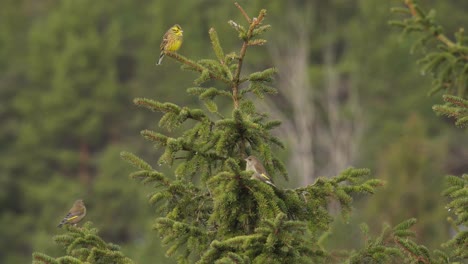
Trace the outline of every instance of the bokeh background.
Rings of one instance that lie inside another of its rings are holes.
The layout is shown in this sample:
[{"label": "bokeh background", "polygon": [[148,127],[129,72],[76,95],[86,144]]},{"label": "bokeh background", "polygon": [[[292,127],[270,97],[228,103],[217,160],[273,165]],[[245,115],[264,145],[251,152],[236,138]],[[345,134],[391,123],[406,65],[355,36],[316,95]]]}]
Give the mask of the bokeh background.
[{"label": "bokeh background", "polygon": [[[176,22],[184,29],[184,43],[179,52],[192,59],[213,58],[208,33],[209,27],[215,27],[225,51],[238,50],[242,44],[226,21],[245,22],[232,1],[202,0],[198,1],[140,0],[101,1],[87,0],[0,0],[0,263],[29,263],[32,251],[41,251],[53,256],[62,253],[51,237],[62,232],[56,226],[76,198],[83,198],[88,208],[86,220],[92,221],[106,240],[121,245],[125,254],[139,263],[174,263],[165,257],[157,233],[150,230],[155,214],[145,198],[150,190],[129,179],[129,166],[120,159],[119,152],[123,150],[134,152],[155,164],[161,153],[139,136],[139,131],[146,128],[157,129],[158,115],[136,108],[131,101],[137,96],[199,107],[199,102],[185,93],[195,77],[194,73],[181,71],[178,64],[167,57],[161,66],[155,66],[162,34]],[[259,70],[273,65],[280,70],[275,84],[280,93],[257,104],[260,108],[283,121],[283,126],[274,132],[283,138],[288,148],[279,155],[287,163],[291,181],[278,183],[284,187],[296,187],[311,183],[319,176],[332,176],[349,166],[371,168],[374,176],[386,181],[387,185],[371,198],[356,197],[355,211],[348,220],[337,219],[327,243],[328,248],[353,249],[363,244],[358,225],[366,221],[375,233],[386,223],[395,224],[411,217],[418,217],[417,240],[435,249],[451,235],[442,193],[444,174],[459,175],[468,171],[468,139],[465,131],[454,128],[450,120],[435,116],[430,106],[441,101],[439,94],[428,98],[431,80],[416,66],[421,50],[410,51],[414,37],[402,37],[398,29],[389,27],[390,7],[400,5],[399,1],[349,0],[287,0],[238,1],[252,17],[262,8],[268,9],[267,21],[273,28],[265,35],[267,46],[251,48],[247,53],[246,70]],[[468,1],[453,0],[439,1],[421,0],[422,5],[437,9],[437,18],[449,33],[467,25]],[[161,170],[171,175],[171,168],[162,166]]]}]

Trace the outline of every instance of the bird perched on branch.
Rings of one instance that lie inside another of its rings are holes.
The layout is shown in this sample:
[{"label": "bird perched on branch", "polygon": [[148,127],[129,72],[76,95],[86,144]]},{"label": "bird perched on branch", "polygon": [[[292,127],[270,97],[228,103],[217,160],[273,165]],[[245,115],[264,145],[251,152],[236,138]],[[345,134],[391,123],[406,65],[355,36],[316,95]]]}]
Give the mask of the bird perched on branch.
[{"label": "bird perched on branch", "polygon": [[164,35],[160,47],[161,52],[159,58],[157,65],[160,65],[165,54],[165,52],[169,51],[171,52],[176,51],[181,47],[183,40],[183,31],[179,25],[177,24],[176,24],[170,28]]},{"label": "bird perched on branch", "polygon": [[79,222],[85,217],[86,213],[86,208],[83,202],[83,200],[79,199],[81,200],[76,200],[72,207],[69,211],[67,215],[65,216],[57,227],[62,227],[62,225],[67,224],[71,224],[75,225]]},{"label": "bird perched on branch", "polygon": [[246,163],[246,171],[254,171],[253,176],[252,174],[251,179],[254,179],[259,180],[268,184],[276,188],[276,187],[267,173],[266,170],[260,161],[254,156],[250,156],[245,159]]}]

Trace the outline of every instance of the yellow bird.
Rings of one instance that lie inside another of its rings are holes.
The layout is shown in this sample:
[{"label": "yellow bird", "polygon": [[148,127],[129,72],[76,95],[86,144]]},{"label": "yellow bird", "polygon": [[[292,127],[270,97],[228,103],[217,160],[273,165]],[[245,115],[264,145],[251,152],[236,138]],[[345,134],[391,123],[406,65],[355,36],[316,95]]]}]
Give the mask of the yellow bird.
[{"label": "yellow bird", "polygon": [[253,176],[252,174],[251,179],[254,179],[259,180],[268,184],[276,188],[276,186],[268,175],[262,163],[254,156],[250,156],[245,159],[246,163],[246,171],[254,171]]},{"label": "yellow bird", "polygon": [[85,217],[86,213],[86,208],[83,202],[83,200],[79,199],[81,200],[76,200],[72,207],[69,211],[67,215],[65,216],[57,227],[62,227],[62,225],[67,224],[71,224],[75,225],[79,222]]},{"label": "yellow bird", "polygon": [[160,65],[164,56],[167,51],[173,52],[178,50],[181,46],[183,41],[183,31],[181,27],[177,24],[176,24],[170,28],[164,35],[160,47],[161,52],[159,58],[157,65]]}]

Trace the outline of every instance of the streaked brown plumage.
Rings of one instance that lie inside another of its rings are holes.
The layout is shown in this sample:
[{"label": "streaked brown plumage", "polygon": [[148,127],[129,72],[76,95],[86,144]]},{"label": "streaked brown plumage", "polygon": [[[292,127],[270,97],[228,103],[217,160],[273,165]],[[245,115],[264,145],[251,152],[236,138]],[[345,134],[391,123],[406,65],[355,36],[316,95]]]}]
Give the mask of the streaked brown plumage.
[{"label": "streaked brown plumage", "polygon": [[246,171],[254,171],[254,173],[251,178],[252,179],[256,179],[266,183],[276,188],[276,186],[268,175],[262,163],[254,156],[250,156],[245,159],[246,163]]},{"label": "streaked brown plumage", "polygon": [[57,227],[61,228],[60,227],[65,224],[71,224],[75,225],[79,222],[85,217],[86,213],[86,208],[83,202],[83,200],[79,199],[80,200],[76,200],[72,207],[69,211],[67,215],[65,216]]}]

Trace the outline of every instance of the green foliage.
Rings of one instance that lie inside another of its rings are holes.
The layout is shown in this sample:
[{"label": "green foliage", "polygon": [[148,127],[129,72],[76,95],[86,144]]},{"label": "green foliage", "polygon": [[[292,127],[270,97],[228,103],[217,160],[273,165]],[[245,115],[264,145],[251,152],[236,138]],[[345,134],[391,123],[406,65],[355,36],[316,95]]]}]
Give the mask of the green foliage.
[{"label": "green foliage", "polygon": [[[360,193],[367,194],[373,194],[376,187],[383,185],[382,181],[374,179],[364,180],[366,178],[370,175],[370,171],[366,169],[359,169],[349,168],[340,173],[341,174],[333,178],[318,178],[314,184],[309,186],[296,189],[296,193],[301,196],[302,196],[308,209],[319,219],[328,219],[328,221],[314,221],[310,223],[314,229],[321,229],[325,230],[329,228],[328,224],[332,221],[329,215],[327,209],[328,202],[330,198],[336,199],[340,204],[343,215],[346,219],[351,211],[351,206],[353,199],[351,195]],[[302,220],[310,219],[310,215],[301,219]],[[300,210],[304,213],[304,208]],[[299,205],[302,207],[305,205]]]},{"label": "green foliage", "polygon": [[436,250],[431,253],[425,246],[419,245],[413,241],[415,234],[414,232],[410,230],[416,223],[416,218],[411,218],[397,225],[393,228],[387,225],[385,225],[380,235],[375,238],[371,238],[368,233],[368,228],[365,224],[361,227],[365,238],[365,247],[359,251],[350,252],[350,256],[345,263],[419,263],[450,263],[449,258],[445,253],[439,250]]},{"label": "green foliage", "polygon": [[462,177],[458,177],[450,175],[446,177],[446,183],[447,187],[443,194],[451,200],[447,206],[448,210],[453,212],[457,219],[448,218],[457,233],[452,239],[446,242],[443,246],[452,251],[455,259],[468,259],[468,230],[464,227],[468,226],[468,213],[467,209],[468,197],[468,174],[464,174]]},{"label": "green foliage", "polygon": [[129,264],[133,263],[130,259],[126,257],[119,251],[119,247],[117,245],[103,241],[98,235],[98,231],[96,228],[92,228],[90,221],[83,226],[84,227],[65,226],[67,233],[63,235],[58,235],[54,237],[55,242],[65,248],[66,252],[66,256],[55,258],[42,253],[37,252],[33,253],[33,264],[68,263],[94,263],[99,264],[116,263]]},{"label": "green foliage", "polygon": [[[433,109],[437,114],[446,116],[451,117],[456,119],[455,125],[459,127],[463,127],[464,128],[468,126],[468,100],[462,98],[457,96],[449,95],[444,95],[443,100],[447,103],[444,105],[433,105]],[[468,72],[466,75],[468,76]]]},{"label": "green foliage", "polygon": [[[137,169],[129,176],[153,188],[147,200],[155,209],[157,216],[153,226],[168,247],[167,255],[176,256],[180,263],[346,263],[448,263],[466,258],[466,233],[461,232],[447,243],[447,252],[429,250],[412,239],[415,220],[411,219],[393,228],[385,227],[380,236],[373,239],[366,235],[364,249],[348,252],[330,252],[321,247],[330,232],[330,224],[335,216],[328,211],[329,201],[338,201],[343,218],[348,219],[353,201],[359,193],[372,194],[381,181],[368,178],[370,170],[349,168],[333,178],[319,178],[314,184],[296,189],[275,188],[253,179],[243,169],[245,156],[252,154],[260,157],[270,175],[287,177],[287,171],[279,156],[278,149],[284,148],[284,144],[270,132],[281,123],[257,111],[257,102],[249,99],[261,100],[264,96],[277,93],[271,85],[276,73],[275,67],[252,73],[242,73],[246,50],[266,44],[266,40],[258,37],[270,27],[263,24],[266,11],[262,10],[256,18],[251,18],[239,7],[248,25],[229,21],[229,25],[236,31],[242,43],[241,51],[226,53],[219,40],[226,32],[210,29],[209,34],[215,59],[192,60],[176,53],[167,54],[182,63],[182,68],[198,73],[194,86],[186,91],[202,104],[206,110],[138,97],[133,103],[149,110],[164,113],[158,125],[167,130],[165,134],[149,129],[141,130],[141,135],[159,150],[163,151],[155,167],[153,160],[139,157],[129,152],[122,152],[121,157]],[[103,127],[113,126],[107,120],[111,112],[118,108],[104,108],[104,102],[116,102],[112,95],[126,89],[107,78],[103,81],[116,89],[99,90],[101,96],[87,101],[86,92],[95,93],[88,88],[108,86],[100,83],[84,87],[71,85],[76,89],[85,91],[84,97],[74,91],[57,92],[62,85],[88,79],[80,75],[75,80],[71,74],[63,74],[76,68],[71,53],[62,59],[74,67],[64,67],[49,90],[62,102],[56,107],[45,105],[44,109],[59,112],[72,104],[72,121],[84,118],[86,122],[77,126],[66,117],[58,115],[49,135],[56,137],[57,131],[65,136],[73,135],[75,139],[93,139]],[[57,241],[67,248],[67,256],[53,258],[41,253],[34,253],[33,258],[39,263],[81,263],[82,257],[100,263],[131,263],[114,245],[104,243],[88,225],[84,230],[71,228]],[[449,189],[453,202],[450,206],[457,216],[455,226],[467,223],[464,212],[466,180],[461,185],[459,180],[450,178],[451,183]],[[173,5],[161,2],[156,3],[152,14],[157,20],[140,33],[153,49],[161,41],[158,34],[156,45],[149,35],[163,22],[163,12],[173,10]],[[456,81],[461,79],[450,72],[445,75],[439,68],[459,71],[459,60],[446,56],[437,66],[431,65],[426,71],[435,71],[437,76]],[[195,7],[200,7],[200,11],[207,12],[206,3],[194,4],[186,2],[176,13],[170,11],[171,19],[181,18],[182,14],[192,14]],[[165,87],[164,77],[183,80],[182,75],[170,75],[163,69],[146,73],[157,79],[160,86]],[[38,93],[22,98],[24,115],[37,119],[36,111],[41,109],[27,104]],[[55,70],[45,66],[46,73],[37,65],[55,54],[45,44],[45,54],[32,65],[41,75]],[[112,45],[120,42],[120,33],[134,30],[114,30],[104,36],[116,37],[107,53],[117,54],[122,50]],[[53,149],[47,151],[48,155],[70,161],[75,165],[77,156],[70,152],[57,155]],[[94,50],[75,38],[69,41],[79,52]],[[465,124],[462,110],[445,108],[445,115],[457,113],[461,126]],[[180,89],[171,89],[158,89],[166,98],[174,94],[180,99]],[[36,133],[26,131],[21,138],[29,142],[41,142],[33,137]],[[100,187],[106,189],[110,200],[115,190],[104,180]],[[185,45],[181,52],[191,51],[198,45],[193,37],[189,46]],[[170,165],[171,173],[155,170],[156,166],[163,164]],[[15,223],[15,219],[8,214],[2,215],[2,223]],[[41,93],[47,89],[49,83],[47,78],[41,78]],[[449,102],[458,107],[465,102],[454,96]],[[232,111],[226,115],[228,105],[224,104],[226,98],[232,99]],[[103,49],[93,38],[86,37],[85,42]],[[101,117],[85,115],[95,106]],[[106,52],[102,65],[114,62]],[[47,41],[43,40],[33,54],[37,54]],[[83,111],[73,103],[84,100]],[[317,1],[318,10],[329,3]],[[249,59],[262,56],[249,51]],[[190,16],[190,21],[205,18],[201,15],[196,17]],[[93,22],[107,26],[106,19]],[[376,56],[388,47],[382,44],[382,50],[376,50]],[[392,107],[403,112],[401,103]],[[78,242],[68,251],[74,237]],[[254,65],[264,65],[264,58]],[[95,68],[87,75],[92,79]],[[62,170],[69,167],[59,163]],[[31,161],[43,159],[30,158],[25,160]],[[150,57],[143,51],[141,57]],[[458,91],[459,85],[449,91]],[[49,103],[45,92],[43,100]],[[74,100],[65,100],[69,94]],[[313,41],[325,41],[319,37]],[[113,67],[110,73],[116,74]],[[21,168],[25,162],[20,160]],[[408,183],[396,186],[400,188]],[[142,248],[138,242],[136,248]]]},{"label": "green foliage", "polygon": [[[437,114],[455,118],[457,126],[466,128],[468,119],[468,103],[466,99],[468,92],[468,39],[464,34],[464,29],[460,28],[455,35],[455,42],[452,41],[443,34],[442,26],[435,22],[435,11],[433,10],[427,13],[411,0],[404,0],[407,9],[397,9],[394,11],[410,14],[412,17],[401,22],[393,22],[393,24],[403,27],[405,32],[410,32],[415,31],[423,33],[423,37],[415,45],[427,46],[428,40],[435,40],[442,44],[437,46],[437,51],[430,52],[420,61],[423,73],[430,71],[434,79],[431,94],[444,89],[446,94],[442,97],[446,103],[445,105],[435,105],[433,108]],[[450,251],[450,260],[464,260],[468,259],[468,232],[459,228],[459,225],[466,226],[468,218],[467,208],[468,194],[467,184],[468,177],[465,173],[462,177],[450,176],[446,176],[447,187],[443,194],[451,199],[447,207],[449,211],[453,210],[457,220],[449,219],[457,233],[455,236],[447,242],[442,245]],[[440,263],[449,263],[449,258],[439,251],[434,254],[439,257]],[[406,248],[414,249],[415,245],[407,245]]]},{"label": "green foliage", "polygon": [[[429,132],[420,115],[412,114],[403,122],[398,132],[401,136],[383,146],[386,151],[377,157],[378,167],[375,172],[386,182],[385,187],[374,196],[372,200],[366,201],[367,215],[367,219],[373,219],[373,223],[368,224],[376,230],[384,222],[395,223],[410,217],[417,217],[418,221],[418,236],[416,240],[429,246],[438,246],[449,237],[446,232],[448,226],[445,222],[446,210],[443,209],[444,205],[443,201],[440,197],[440,191],[436,192],[443,184],[443,179],[439,176],[442,171],[443,160],[446,150],[446,143],[442,140],[436,143],[429,140]],[[386,208],[381,213],[375,214],[378,208]],[[406,189],[398,186],[408,186]]]},{"label": "green foliage", "polygon": [[[250,179],[251,175],[246,171],[244,158],[254,154],[261,159],[270,176],[283,175],[287,180],[287,173],[284,165],[276,155],[275,148],[283,148],[283,143],[271,134],[271,130],[280,125],[279,121],[269,120],[267,115],[257,111],[254,102],[248,98],[252,94],[261,99],[267,94],[273,94],[277,91],[270,86],[277,71],[273,68],[247,74],[241,72],[247,49],[266,42],[257,38],[270,27],[263,24],[266,11],[262,9],[255,19],[250,19],[239,5],[238,7],[249,25],[245,26],[233,21],[228,22],[239,34],[242,45],[239,52],[230,52],[226,56],[214,28],[209,31],[213,52],[218,60],[206,59],[195,61],[175,53],[166,54],[182,64],[182,69],[198,72],[199,76],[194,82],[196,86],[187,89],[187,93],[194,96],[204,104],[208,112],[167,102],[163,103],[145,98],[138,98],[133,101],[138,106],[163,113],[158,125],[174,134],[166,135],[147,129],[140,133],[163,152],[157,163],[172,166],[175,176],[170,178],[133,154],[124,151],[121,156],[139,170],[129,176],[155,188],[149,196],[149,201],[156,209],[158,216],[153,227],[163,238],[163,243],[169,246],[166,255],[177,257],[180,263],[194,262],[201,263],[307,263],[324,260],[327,254],[318,243],[318,237],[328,229],[333,218],[327,210],[329,200],[334,199],[340,203],[345,217],[351,212],[352,195],[359,193],[372,194],[375,188],[383,184],[379,181],[366,179],[370,174],[369,170],[349,168],[335,178],[320,178],[312,185],[295,189],[274,188],[260,181]],[[232,100],[231,115],[225,117],[218,112],[218,99],[221,95]],[[217,81],[225,86],[212,86]],[[183,127],[184,131],[176,136],[179,129]]]},{"label": "green foliage", "polygon": [[[410,263],[449,263],[467,258],[467,232],[458,229],[457,225],[466,225],[466,202],[468,195],[466,188],[466,179],[465,174],[462,179],[451,175],[447,177],[448,187],[444,194],[453,199],[446,208],[450,210],[455,209],[454,213],[458,217],[456,221],[451,220],[458,234],[453,238],[443,245],[449,252],[435,250],[431,253],[428,248],[408,238],[415,235],[409,228],[416,223],[415,219],[408,220],[398,225],[390,231],[390,227],[386,226],[380,236],[372,240],[367,238],[368,227],[363,225],[362,229],[366,236],[366,248],[351,254],[348,263],[378,263],[387,262]],[[423,32],[424,36],[417,42],[414,48],[426,45],[429,40],[434,38],[445,45],[437,47],[441,50],[429,54],[419,62],[423,65],[423,72],[432,71],[434,79],[434,87],[431,94],[445,88],[447,93],[454,93],[460,96],[444,95],[444,100],[449,104],[444,106],[434,106],[434,110],[438,113],[457,118],[457,125],[464,126],[463,118],[466,113],[465,97],[468,87],[466,65],[467,58],[466,53],[467,49],[463,46],[467,39],[462,36],[462,30],[456,35],[457,43],[453,43],[441,33],[442,27],[434,22],[434,11],[425,14],[412,0],[404,0],[407,9],[397,8],[393,12],[409,14],[413,17],[402,21],[392,21],[391,23],[404,28],[404,33],[413,32]],[[407,151],[408,144],[413,144],[417,140],[412,140],[404,145]],[[453,52],[453,54],[446,53]]]},{"label": "green foliage", "polygon": [[314,263],[325,260],[326,253],[311,241],[306,226],[303,222],[289,220],[285,214],[278,214],[275,219],[268,220],[264,220],[256,230],[254,234],[237,236],[223,241],[216,240],[211,243],[209,248],[203,255],[198,263],[278,263],[307,263]]},{"label": "green foliage", "polygon": [[406,8],[393,8],[394,13],[402,13],[410,17],[400,21],[390,21],[391,24],[402,28],[405,34],[417,32],[419,37],[411,50],[422,50],[426,55],[417,62],[421,65],[421,73],[424,75],[429,72],[433,78],[433,86],[429,93],[431,95],[443,90],[445,94],[444,99],[447,103],[444,105],[438,105],[433,107],[434,111],[439,114],[457,118],[456,125],[460,127],[466,127],[468,118],[466,99],[468,95],[468,38],[464,34],[464,29],[460,28],[454,35],[455,41],[450,40],[444,33],[443,27],[435,20],[436,11],[432,10],[428,12],[424,11],[420,6],[411,0],[404,0]]},{"label": "green foliage", "polygon": [[[147,241],[151,238],[152,250],[138,256],[133,250],[129,255],[139,263],[149,256],[162,256],[160,247],[154,246],[158,241],[143,233],[150,225],[143,215],[146,208],[131,206],[121,218],[122,209],[141,202],[145,194],[137,192],[138,184],[124,184],[128,179],[122,176],[129,169],[126,163],[119,164],[119,150],[129,147],[129,137],[125,130],[137,126],[138,114],[129,122],[127,107],[137,86],[130,86],[136,59],[135,52],[143,41],[137,40],[136,36],[147,29],[141,27],[147,3],[143,4],[128,0],[110,3],[89,1],[70,2],[66,1],[49,1],[40,3],[34,0],[2,1],[0,12],[0,95],[2,103],[0,110],[2,125],[0,132],[0,172],[0,238],[0,263],[30,263],[32,251],[46,252],[52,256],[58,256],[59,249],[50,238],[57,230],[55,226],[75,199],[83,198],[91,210],[86,218],[98,223],[100,234],[105,240],[119,243],[124,251],[135,241]],[[151,243],[145,243],[137,248],[142,252]]]}]

